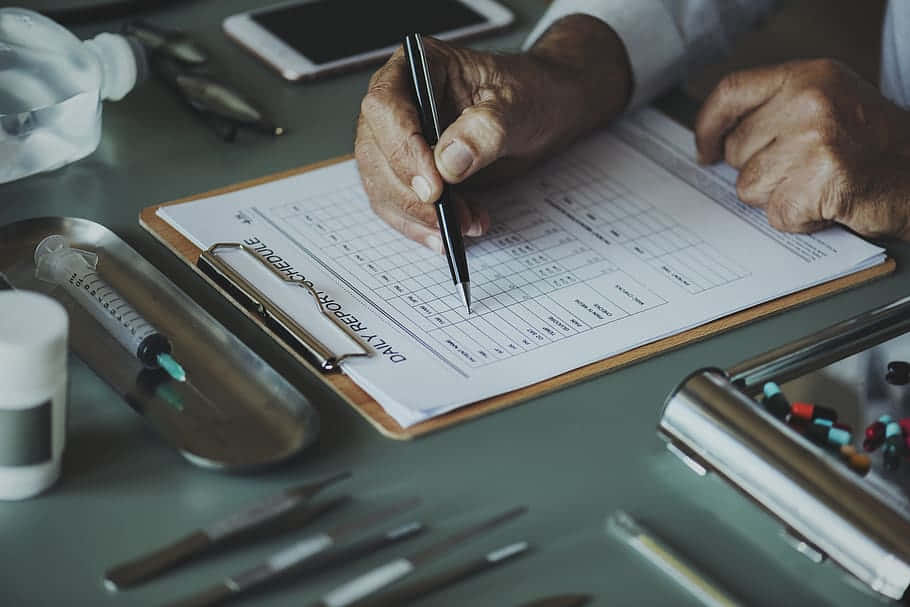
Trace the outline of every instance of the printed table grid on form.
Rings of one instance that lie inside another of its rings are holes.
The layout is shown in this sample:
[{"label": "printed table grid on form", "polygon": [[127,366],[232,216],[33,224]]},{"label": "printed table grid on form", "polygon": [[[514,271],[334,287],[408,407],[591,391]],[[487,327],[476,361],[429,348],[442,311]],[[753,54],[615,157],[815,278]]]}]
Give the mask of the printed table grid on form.
[{"label": "printed table grid on form", "polygon": [[[267,212],[310,244],[310,253],[371,291],[362,293],[377,307],[393,307],[415,332],[430,336],[458,363],[478,368],[593,329],[667,303],[532,204],[512,199],[497,207],[489,234],[467,241],[474,302],[472,315],[468,316],[453,287],[445,259],[374,220],[359,185],[353,184],[329,194],[274,207]],[[719,255],[665,214],[633,198],[626,188],[577,165],[564,167],[561,175],[545,184],[550,204],[605,243],[623,246],[656,269],[678,287],[697,293],[743,277],[746,273],[716,261]]]},{"label": "printed table grid on form", "polygon": [[727,259],[722,260],[718,252],[668,215],[635,195],[616,180],[610,180],[608,169],[586,162],[578,153],[571,153],[555,164],[540,183],[546,194],[546,201],[605,243],[621,245],[630,253],[649,264],[666,277],[693,294],[699,293],[746,277],[750,273]]}]

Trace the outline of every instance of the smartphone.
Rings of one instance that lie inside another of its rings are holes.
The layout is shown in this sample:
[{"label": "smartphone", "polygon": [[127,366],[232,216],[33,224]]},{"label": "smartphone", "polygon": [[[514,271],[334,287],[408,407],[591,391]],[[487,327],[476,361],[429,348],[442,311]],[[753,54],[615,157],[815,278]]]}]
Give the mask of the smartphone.
[{"label": "smartphone", "polygon": [[515,17],[511,11],[493,0],[298,0],[233,15],[223,21],[223,28],[226,34],[275,69],[287,80],[298,81],[348,69],[387,58],[398,48],[407,34],[416,32],[447,40],[457,39],[502,28],[512,23]]}]

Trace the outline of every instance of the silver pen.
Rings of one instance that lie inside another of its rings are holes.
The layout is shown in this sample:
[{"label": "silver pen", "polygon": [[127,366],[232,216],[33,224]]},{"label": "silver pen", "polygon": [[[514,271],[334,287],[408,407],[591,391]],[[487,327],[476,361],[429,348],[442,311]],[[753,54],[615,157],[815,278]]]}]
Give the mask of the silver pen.
[{"label": "silver pen", "polygon": [[708,577],[693,566],[681,555],[668,546],[650,531],[640,525],[634,518],[620,509],[610,516],[607,523],[608,532],[641,555],[649,562],[676,582],[700,602],[709,607],[737,607],[741,604]]}]

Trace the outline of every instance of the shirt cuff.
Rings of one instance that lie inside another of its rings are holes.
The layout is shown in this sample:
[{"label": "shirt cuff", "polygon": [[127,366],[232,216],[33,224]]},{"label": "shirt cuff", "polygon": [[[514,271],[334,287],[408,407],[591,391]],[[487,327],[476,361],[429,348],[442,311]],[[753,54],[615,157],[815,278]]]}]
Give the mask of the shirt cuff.
[{"label": "shirt cuff", "polygon": [[672,16],[661,0],[555,0],[545,13],[525,42],[524,49],[528,49],[555,21],[570,14],[579,13],[590,15],[601,20],[611,26],[623,42],[627,51],[633,74],[634,86],[630,109],[645,104],[683,77],[685,46],[681,35]]}]

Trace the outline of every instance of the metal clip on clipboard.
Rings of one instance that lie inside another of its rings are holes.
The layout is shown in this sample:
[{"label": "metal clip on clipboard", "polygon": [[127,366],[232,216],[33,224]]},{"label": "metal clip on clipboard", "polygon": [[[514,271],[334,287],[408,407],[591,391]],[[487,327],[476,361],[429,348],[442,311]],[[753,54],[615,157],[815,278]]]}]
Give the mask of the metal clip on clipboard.
[{"label": "metal clip on clipboard", "polygon": [[[303,281],[292,279],[282,274],[243,243],[216,243],[201,253],[197,263],[198,267],[244,307],[261,318],[267,328],[322,372],[333,372],[341,370],[339,364],[346,358],[370,355],[370,351],[364,342],[348,330],[341,321],[324,308],[315,290]],[[319,310],[358,350],[351,352],[337,354],[285,312],[266,295],[254,286],[241,274],[217,254],[223,250],[240,250],[246,252],[265,267],[282,282],[304,288],[313,298]]]}]

